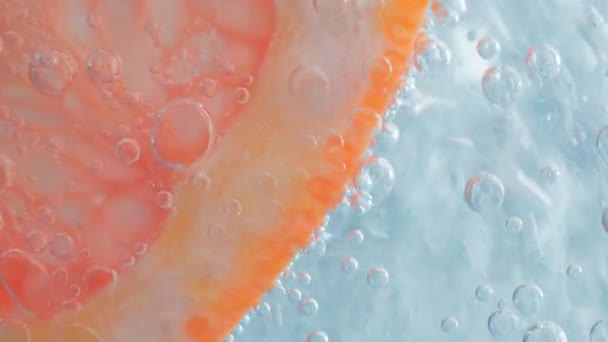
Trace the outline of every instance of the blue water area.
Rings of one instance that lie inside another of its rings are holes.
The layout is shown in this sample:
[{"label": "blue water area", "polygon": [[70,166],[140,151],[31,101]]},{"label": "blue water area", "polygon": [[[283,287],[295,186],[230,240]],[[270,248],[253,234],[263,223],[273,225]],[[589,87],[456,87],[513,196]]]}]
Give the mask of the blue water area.
[{"label": "blue water area", "polygon": [[251,311],[227,340],[246,341],[368,342],[517,341],[530,342],[608,342],[608,210],[608,132],[602,129],[608,125],[608,24],[608,0],[455,0],[442,2],[448,13],[439,18],[430,14],[425,30],[431,42],[412,62],[413,67],[394,107],[388,113],[377,143],[370,152],[381,157],[363,169],[354,186],[362,195],[353,205],[345,204],[332,213],[313,244],[298,256],[256,308]]}]

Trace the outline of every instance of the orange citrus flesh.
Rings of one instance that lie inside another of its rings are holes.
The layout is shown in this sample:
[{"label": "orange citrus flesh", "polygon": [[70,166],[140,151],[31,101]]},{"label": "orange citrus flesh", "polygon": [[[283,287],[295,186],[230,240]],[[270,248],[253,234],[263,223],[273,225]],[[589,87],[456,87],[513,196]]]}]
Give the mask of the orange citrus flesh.
[{"label": "orange citrus flesh", "polygon": [[300,248],[304,248],[328,211],[341,201],[346,184],[352,180],[405,70],[427,6],[427,0],[129,0],[6,0],[0,3],[0,264],[0,341],[220,341],[269,288]]}]

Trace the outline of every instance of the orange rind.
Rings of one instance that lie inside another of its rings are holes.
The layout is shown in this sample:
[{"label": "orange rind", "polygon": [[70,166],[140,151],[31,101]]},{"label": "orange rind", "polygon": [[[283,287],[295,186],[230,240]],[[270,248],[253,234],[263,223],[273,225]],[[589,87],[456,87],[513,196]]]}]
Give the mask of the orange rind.
[{"label": "orange rind", "polygon": [[7,341],[220,341],[264,294],[298,251],[306,246],[327,213],[343,199],[345,188],[353,179],[408,66],[415,39],[428,6],[427,0],[177,0],[86,0],[8,0],[0,3],[0,252],[0,336]]}]

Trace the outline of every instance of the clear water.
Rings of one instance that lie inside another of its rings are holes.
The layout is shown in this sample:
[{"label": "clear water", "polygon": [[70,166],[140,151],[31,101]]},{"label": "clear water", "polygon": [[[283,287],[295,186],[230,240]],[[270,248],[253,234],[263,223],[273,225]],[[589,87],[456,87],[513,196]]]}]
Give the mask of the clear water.
[{"label": "clear water", "polygon": [[443,2],[448,11],[441,19],[431,15],[427,30],[433,41],[413,62],[418,68],[412,72],[372,151],[387,159],[369,167],[358,179],[358,186],[369,194],[359,199],[357,209],[346,205],[332,213],[318,240],[287,269],[277,285],[249,315],[227,340],[248,341],[369,342],[443,341],[608,342],[608,282],[608,214],[608,135],[601,129],[608,124],[608,24],[608,0],[456,0]]}]

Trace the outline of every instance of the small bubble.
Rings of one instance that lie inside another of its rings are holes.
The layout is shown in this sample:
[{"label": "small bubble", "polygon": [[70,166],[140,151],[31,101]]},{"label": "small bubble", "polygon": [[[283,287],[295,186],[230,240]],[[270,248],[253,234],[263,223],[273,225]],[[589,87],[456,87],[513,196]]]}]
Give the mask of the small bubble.
[{"label": "small bubble", "polygon": [[269,304],[265,302],[261,303],[259,303],[255,308],[255,313],[260,317],[264,317],[269,315],[271,310]]},{"label": "small bubble", "polygon": [[478,41],[477,50],[480,57],[486,60],[492,59],[497,56],[500,52],[500,45],[496,39],[489,37],[485,37]]},{"label": "small bubble", "polygon": [[290,301],[295,302],[299,302],[302,298],[302,294],[300,290],[296,289],[291,289],[287,291],[287,296]]},{"label": "small bubble", "polygon": [[537,285],[533,284],[522,284],[515,289],[513,293],[512,300],[516,308],[524,315],[528,316],[536,314],[539,312],[543,299],[543,294],[541,290]]},{"label": "small bubble", "polygon": [[542,321],[537,323],[531,327],[527,329],[524,335],[523,342],[567,342],[568,340],[566,335],[562,328],[554,322],[546,321]]},{"label": "small bubble", "polygon": [[595,322],[591,328],[589,334],[589,342],[608,342],[608,321],[600,320],[596,322]]},{"label": "small bubble", "polygon": [[444,332],[449,333],[451,333],[457,330],[459,326],[459,324],[458,320],[454,317],[447,317],[442,320],[441,324],[441,328]]},{"label": "small bubble", "polygon": [[138,161],[141,153],[139,145],[136,141],[130,138],[123,138],[118,141],[115,146],[114,151],[115,156],[122,162],[127,165],[132,164]]},{"label": "small bubble", "polygon": [[495,175],[483,172],[473,177],[467,182],[465,190],[465,198],[470,208],[478,212],[481,212],[497,210],[502,206],[504,200],[505,192],[504,186],[499,178]]},{"label": "small bubble", "polygon": [[431,75],[436,75],[444,72],[451,62],[452,56],[451,52],[446,44],[442,41],[435,37],[431,37],[423,35],[416,40],[417,51],[421,51],[423,52],[416,56],[414,63],[417,69],[426,74]]},{"label": "small bubble", "polygon": [[508,311],[496,311],[489,316],[487,324],[488,329],[490,333],[494,336],[507,336],[511,334],[515,331],[517,326],[518,320],[517,316],[513,313]]},{"label": "small bubble", "polygon": [[45,236],[42,231],[36,230],[35,230],[28,233],[25,238],[26,245],[29,250],[36,253],[42,251],[46,245],[47,241]]},{"label": "small bubble", "polygon": [[90,56],[87,62],[87,70],[90,77],[99,82],[109,82],[118,79],[120,73],[121,61],[116,53],[108,50],[102,49],[98,50]]},{"label": "small bubble", "polygon": [[364,166],[357,177],[357,185],[359,190],[369,193],[374,205],[380,203],[393,189],[395,181],[395,175],[393,167],[386,159],[379,157],[372,157],[370,161]]},{"label": "small bubble", "polygon": [[206,78],[201,81],[199,85],[204,95],[208,97],[212,97],[216,95],[219,86],[218,82],[212,79]]},{"label": "small bubble", "polygon": [[364,234],[361,230],[357,229],[353,230],[348,233],[348,240],[351,245],[355,247],[360,246],[364,241]]},{"label": "small bubble", "polygon": [[307,338],[307,342],[329,342],[329,338],[327,334],[325,332],[321,331],[316,331],[311,333],[310,333]]},{"label": "small bubble", "polygon": [[367,277],[367,282],[370,287],[375,288],[380,288],[384,287],[388,284],[389,280],[389,274],[387,270],[378,266],[377,268],[373,268],[368,272]]},{"label": "small bubble", "polygon": [[305,298],[300,301],[299,308],[300,312],[307,316],[315,315],[318,311],[319,306],[317,301],[315,299],[311,298]]},{"label": "small bubble", "polygon": [[36,53],[30,65],[30,73],[32,80],[37,88],[44,94],[53,96],[62,94],[70,84],[74,76],[76,69],[75,64],[71,57],[68,53],[55,49],[51,49]]},{"label": "small bubble", "polygon": [[475,295],[478,300],[482,302],[488,302],[493,295],[493,290],[490,286],[486,285],[481,285],[477,287],[475,291]]},{"label": "small bubble", "polygon": [[574,279],[575,279],[579,278],[583,271],[582,266],[581,266],[577,264],[572,264],[568,266],[566,272],[569,278]]},{"label": "small bubble", "polygon": [[159,191],[156,195],[156,200],[158,204],[161,209],[171,209],[173,205],[173,194],[167,191]]},{"label": "small bubble", "polygon": [[215,133],[213,123],[207,110],[201,103],[191,100],[178,100],[168,104],[159,111],[150,136],[154,154],[162,162],[171,167],[178,168],[176,167],[188,166],[200,159],[209,149],[213,142]]},{"label": "small bubble", "polygon": [[304,66],[300,66],[293,71],[288,82],[288,88],[290,95],[308,103],[324,102],[319,100],[326,98],[325,97],[329,94],[330,86],[328,78],[324,71],[318,67]]},{"label": "small bubble", "polygon": [[358,270],[359,266],[357,259],[351,257],[347,257],[342,260],[341,264],[341,268],[344,273],[349,275],[354,273]]},{"label": "small bubble", "polygon": [[307,272],[299,272],[297,276],[297,279],[299,283],[305,286],[310,286],[312,282],[312,278],[310,274]]},{"label": "small bubble", "polygon": [[68,235],[61,233],[56,233],[50,241],[49,245],[50,251],[52,255],[58,258],[66,258],[72,255],[73,251],[73,242],[72,238]]},{"label": "small bubble", "polygon": [[520,217],[516,216],[512,216],[507,219],[505,223],[505,227],[507,232],[513,234],[517,234],[521,232],[523,228],[523,221]]},{"label": "small bubble", "polygon": [[528,66],[533,73],[542,80],[549,80],[558,76],[561,69],[561,58],[558,52],[553,47],[543,45],[539,46],[536,46],[530,49],[528,54],[527,61]]},{"label": "small bubble", "polygon": [[244,88],[240,87],[242,88],[237,88],[234,92],[235,101],[239,104],[246,104],[250,99],[250,93],[248,89]]},{"label": "small bubble", "polygon": [[485,96],[491,103],[500,107],[507,107],[514,103],[520,92],[523,84],[519,73],[514,69],[508,66],[498,66],[488,69],[484,74],[482,80],[482,89]]},{"label": "small bubble", "polygon": [[384,122],[381,132],[377,139],[376,147],[382,149],[386,150],[396,146],[400,138],[400,132],[399,127],[395,124],[391,122]]},{"label": "small bubble", "polygon": [[243,209],[240,201],[235,199],[231,199],[226,201],[223,206],[223,210],[226,215],[230,217],[237,217],[241,215]]}]

